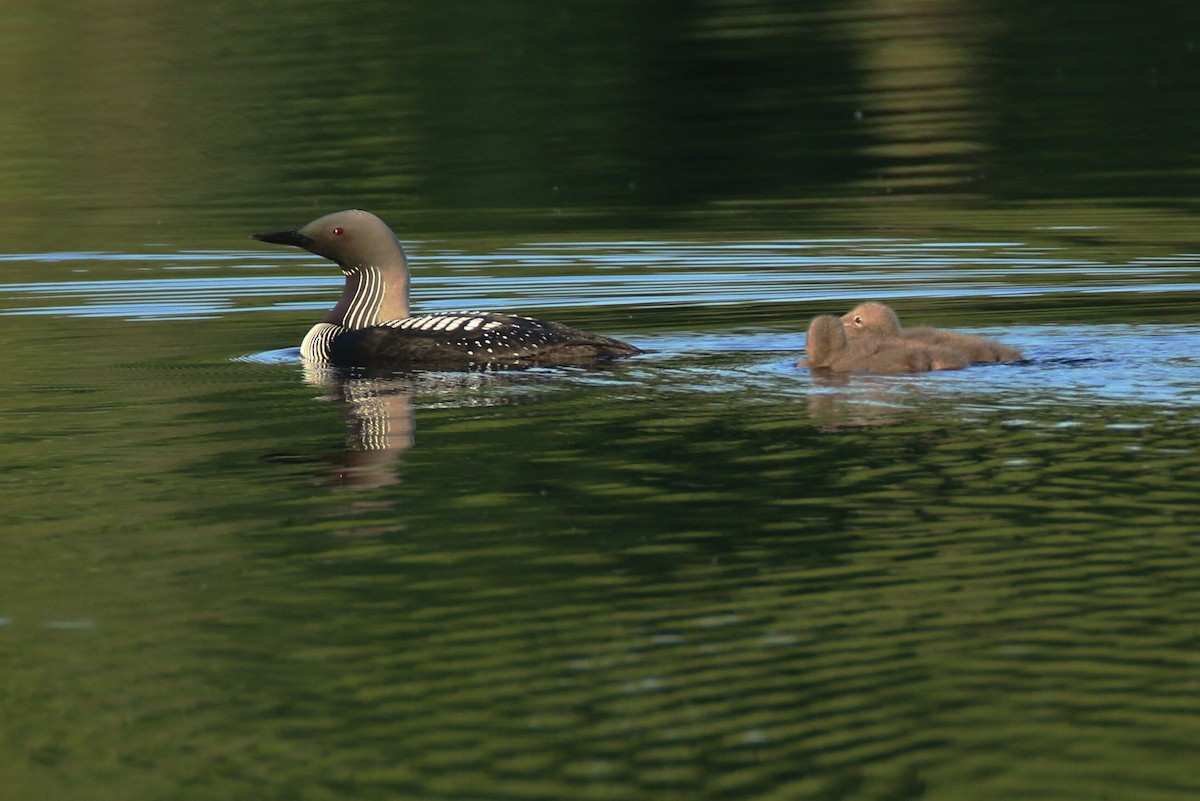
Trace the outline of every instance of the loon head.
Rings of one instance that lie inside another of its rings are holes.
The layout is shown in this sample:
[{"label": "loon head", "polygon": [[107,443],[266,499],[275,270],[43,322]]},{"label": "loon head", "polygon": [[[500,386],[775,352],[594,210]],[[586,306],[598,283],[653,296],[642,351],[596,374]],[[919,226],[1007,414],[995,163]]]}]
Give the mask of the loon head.
[{"label": "loon head", "polygon": [[846,333],[841,321],[832,315],[819,315],[812,320],[808,329],[806,348],[810,365],[814,367],[827,367],[835,356],[847,347],[847,340]]},{"label": "loon head", "polygon": [[347,278],[341,298],[324,321],[348,328],[360,328],[407,316],[409,308],[409,275],[404,251],[392,230],[377,215],[361,210],[345,210],[322,216],[297,229],[255,234],[251,238],[264,242],[297,246],[337,263]]},{"label": "loon head", "polygon": [[322,216],[297,229],[255,234],[251,238],[264,242],[296,246],[336,262],[346,274],[365,267],[387,268],[392,267],[406,268],[406,262],[403,250],[396,236],[383,220],[370,212],[359,210],[345,210]]},{"label": "loon head", "polygon": [[878,335],[898,335],[901,331],[901,326],[898,318],[893,310],[885,304],[877,302],[868,302],[859,305],[841,317],[841,321],[848,334],[867,333]]}]

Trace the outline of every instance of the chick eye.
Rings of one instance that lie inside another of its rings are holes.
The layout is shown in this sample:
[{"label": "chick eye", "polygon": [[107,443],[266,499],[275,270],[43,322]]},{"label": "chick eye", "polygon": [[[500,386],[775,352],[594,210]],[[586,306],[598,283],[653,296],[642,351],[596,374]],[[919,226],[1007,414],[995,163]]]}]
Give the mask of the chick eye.
[{"label": "chick eye", "polygon": [[344,228],[340,227],[336,227],[332,230],[332,234],[339,237],[345,234]]},{"label": "chick eye", "polygon": [[860,325],[860,327],[863,323],[863,319],[862,316],[856,316],[855,315],[854,320],[855,325]]}]

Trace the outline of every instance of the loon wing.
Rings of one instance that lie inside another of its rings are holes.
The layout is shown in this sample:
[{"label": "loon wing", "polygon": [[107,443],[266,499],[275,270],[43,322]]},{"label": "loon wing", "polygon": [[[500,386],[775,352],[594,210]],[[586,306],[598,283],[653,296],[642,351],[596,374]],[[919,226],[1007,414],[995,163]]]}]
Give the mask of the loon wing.
[{"label": "loon wing", "polygon": [[444,368],[483,367],[521,367],[539,365],[584,365],[639,353],[638,349],[620,341],[582,331],[559,323],[512,315],[478,312],[458,312],[410,317],[344,333],[332,343],[330,357],[335,365],[364,367],[374,370],[392,370],[410,367]]}]

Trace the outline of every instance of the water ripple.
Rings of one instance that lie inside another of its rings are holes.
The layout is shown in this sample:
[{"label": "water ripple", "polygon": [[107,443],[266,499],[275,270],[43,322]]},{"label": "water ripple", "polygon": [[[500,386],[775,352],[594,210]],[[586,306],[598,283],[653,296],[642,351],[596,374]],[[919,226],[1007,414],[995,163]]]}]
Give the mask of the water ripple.
[{"label": "water ripple", "polygon": [[[1142,295],[1200,292],[1200,258],[1191,254],[1135,259],[1123,264],[1057,256],[1054,250],[1008,241],[958,242],[844,238],[840,239],[715,242],[655,241],[528,243],[474,255],[417,242],[412,248],[416,307],[433,311],[488,305],[512,309],[558,307],[719,307],[733,304],[828,303],[836,308],[864,297],[954,299],[1136,293]],[[6,263],[38,265],[46,280],[0,283],[0,315],[180,319],[266,311],[324,310],[336,296],[343,279],[327,264],[305,254],[268,254],[246,251],[201,251],[165,254],[48,253],[0,256]],[[309,262],[318,273],[303,275],[262,274],[266,270]],[[211,270],[205,277],[178,277],[174,272]],[[143,277],[109,277],[119,270],[150,274]]]}]

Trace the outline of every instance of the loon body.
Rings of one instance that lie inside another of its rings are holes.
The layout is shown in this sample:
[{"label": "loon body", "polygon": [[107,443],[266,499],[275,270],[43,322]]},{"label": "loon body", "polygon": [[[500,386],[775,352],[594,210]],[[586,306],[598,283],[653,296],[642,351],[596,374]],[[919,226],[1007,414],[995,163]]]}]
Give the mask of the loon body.
[{"label": "loon body", "polygon": [[1018,360],[1023,357],[1019,350],[991,340],[925,326],[902,328],[898,317],[890,307],[878,302],[868,302],[859,305],[840,318],[850,339],[900,339],[914,343],[952,349],[960,352],[971,362],[997,362]]},{"label": "loon body", "polygon": [[807,336],[807,362],[800,364],[816,371],[831,372],[856,372],[894,374],[921,372],[933,370],[959,369],[967,366],[969,360],[960,352],[939,346],[910,342],[896,338],[848,338],[841,319],[830,315],[820,315],[811,321]]},{"label": "loon body", "polygon": [[298,229],[252,235],[259,241],[297,246],[338,263],[346,279],[341,298],[325,318],[306,333],[301,345],[301,357],[312,363],[381,371],[415,368],[460,369],[475,367],[526,367],[540,365],[588,365],[639,353],[639,349],[618,340],[574,329],[563,324],[514,315],[469,311],[411,316],[409,306],[409,272],[404,251],[391,229],[377,216],[359,209],[327,214]]}]

